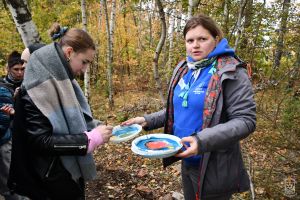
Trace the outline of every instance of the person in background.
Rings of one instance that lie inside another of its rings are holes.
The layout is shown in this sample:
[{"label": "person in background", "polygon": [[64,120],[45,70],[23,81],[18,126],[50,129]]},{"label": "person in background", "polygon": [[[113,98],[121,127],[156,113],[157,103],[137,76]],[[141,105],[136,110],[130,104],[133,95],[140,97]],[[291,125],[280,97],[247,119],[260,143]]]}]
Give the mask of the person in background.
[{"label": "person in background", "polygon": [[19,88],[23,80],[24,74],[24,70],[23,63],[24,63],[21,58],[21,54],[16,51],[13,51],[8,57],[7,68],[6,66],[7,72],[7,74],[3,79],[4,82],[12,84],[14,91],[18,86]]},{"label": "person in background", "polygon": [[[36,50],[46,45],[41,43],[40,43],[30,44],[27,48],[26,47],[23,51],[21,55],[21,62],[23,63],[22,66],[15,66],[14,68],[10,68],[15,70],[13,71],[17,71],[19,70],[13,69],[17,67],[22,69],[23,72],[20,81],[17,82],[17,84],[15,84],[13,88],[15,88],[14,90],[14,94],[13,96],[15,97],[20,87],[19,87],[23,79],[24,73],[25,68],[31,54]],[[14,109],[12,105],[13,104],[4,104],[1,108],[0,106],[0,110],[9,115],[14,115],[15,110]],[[12,83],[13,81],[8,82],[8,81],[5,80],[10,80],[10,79],[7,75],[3,81],[7,83]],[[10,71],[9,69],[8,71]],[[20,58],[20,55],[19,56]]]},{"label": "person in background", "polygon": [[174,71],[169,87],[167,105],[165,109],[158,112],[130,119],[122,123],[122,125],[141,124],[145,130],[149,130],[164,127],[164,132],[182,138],[183,150],[174,157],[170,157],[163,160],[164,168],[182,157],[181,174],[185,200],[199,199],[204,200],[223,200],[230,199],[233,193],[249,190],[249,178],[243,164],[239,141],[245,138],[256,129],[256,108],[252,86],[245,69],[245,64],[236,55],[234,49],[230,48],[222,32],[213,19],[205,15],[201,14],[188,20],[183,31],[187,55],[186,59],[178,64]]},{"label": "person in background", "polygon": [[50,36],[57,41],[45,46],[32,54],[27,65],[24,80],[16,99],[16,110],[13,128],[12,160],[8,184],[11,189],[17,193],[27,196],[33,200],[56,199],[74,200],[85,199],[85,182],[95,178],[96,174],[96,169],[92,154],[97,147],[107,142],[112,134],[112,127],[100,124],[98,120],[93,119],[90,108],[79,85],[74,76],[84,73],[93,60],[95,53],[95,45],[89,34],[81,29],[62,27],[55,22],[50,30]]},{"label": "person in background", "polygon": [[36,43],[31,45],[30,44],[27,48],[26,47],[23,51],[21,55],[21,59],[22,59],[24,63],[23,62],[23,67],[27,67],[26,66],[32,53],[37,50],[46,45],[42,43]]},{"label": "person in background", "polygon": [[13,109],[12,109],[14,101],[14,90],[19,87],[24,75],[23,61],[21,59],[21,54],[14,50],[8,57],[7,66],[7,74],[4,78],[0,80],[0,194],[7,200],[17,200],[22,199],[22,197],[11,193],[7,185],[8,178],[11,159],[11,148],[12,144],[11,140],[12,136],[10,126],[12,119],[11,115],[15,114]]}]

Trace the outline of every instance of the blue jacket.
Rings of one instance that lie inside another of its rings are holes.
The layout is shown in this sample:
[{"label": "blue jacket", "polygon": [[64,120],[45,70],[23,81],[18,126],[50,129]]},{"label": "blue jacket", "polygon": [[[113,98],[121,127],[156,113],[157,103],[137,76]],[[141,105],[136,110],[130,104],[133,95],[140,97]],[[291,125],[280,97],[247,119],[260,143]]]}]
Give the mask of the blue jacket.
[{"label": "blue jacket", "polygon": [[[5,113],[1,111],[0,112],[0,145],[4,144],[5,143],[11,139],[11,128],[10,130],[11,117]],[[14,91],[13,89],[13,85],[3,80],[0,80],[0,108],[6,104],[13,105],[13,95]]]}]

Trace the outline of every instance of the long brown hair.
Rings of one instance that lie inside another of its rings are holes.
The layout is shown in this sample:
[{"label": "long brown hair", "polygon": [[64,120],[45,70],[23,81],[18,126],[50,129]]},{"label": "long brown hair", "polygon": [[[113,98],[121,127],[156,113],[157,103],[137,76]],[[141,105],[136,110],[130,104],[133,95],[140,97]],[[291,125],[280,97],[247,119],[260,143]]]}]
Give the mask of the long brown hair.
[{"label": "long brown hair", "polygon": [[80,52],[84,52],[89,49],[91,49],[95,50],[95,45],[92,38],[91,37],[88,33],[81,29],[75,28],[68,29],[67,27],[61,27],[59,23],[54,23],[50,29],[49,30],[49,34],[53,40],[59,39],[59,43],[62,47],[64,46],[68,46],[72,47],[74,51],[78,53]]}]

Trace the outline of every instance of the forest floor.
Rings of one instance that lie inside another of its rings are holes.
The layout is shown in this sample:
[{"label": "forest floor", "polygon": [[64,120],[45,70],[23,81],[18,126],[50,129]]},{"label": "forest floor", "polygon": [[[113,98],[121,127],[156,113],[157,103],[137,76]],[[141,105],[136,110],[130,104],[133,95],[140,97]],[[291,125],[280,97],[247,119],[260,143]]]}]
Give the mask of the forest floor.
[{"label": "forest floor", "polygon": [[[180,183],[180,162],[166,169],[162,169],[162,163],[160,159],[148,159],[134,154],[131,150],[131,141],[116,144],[112,143],[105,144],[104,146],[96,150],[95,155],[94,153],[98,174],[97,179],[88,183],[87,188],[87,200],[106,199],[172,199],[172,193],[175,192],[182,193]],[[109,124],[115,126],[129,117],[137,116],[154,109],[158,110],[161,106],[159,100],[152,96],[144,93],[133,91],[125,95],[115,96],[115,107],[113,111],[109,110],[108,106],[100,103],[101,102],[107,102],[98,98],[92,99],[92,108],[94,115]],[[143,130],[140,134],[147,134]]]},{"label": "forest floor", "polygon": [[180,189],[180,182],[179,178],[180,176],[179,165],[175,165],[167,170],[163,170],[161,166],[161,161],[157,159],[153,160],[143,158],[132,153],[130,149],[130,143],[127,142],[123,144],[111,145],[113,144],[106,145],[96,153],[95,159],[96,158],[98,177],[95,181],[90,182],[87,187],[87,199],[93,200],[100,199],[157,199],[161,197],[166,197],[163,199],[170,199],[173,191],[181,192]]},{"label": "forest floor", "polygon": [[[117,144],[109,143],[98,149],[94,153],[98,174],[97,179],[87,184],[87,200],[106,199],[129,199],[131,200],[150,199],[171,200],[173,192],[182,194],[180,175],[180,162],[176,163],[166,169],[162,169],[161,159],[150,159],[141,157],[132,153],[131,149],[131,141]],[[242,147],[245,164],[248,171],[254,184],[255,199],[295,199],[295,198],[287,198],[284,193],[286,188],[285,181],[288,176],[286,172],[295,169],[295,166],[289,166],[281,155],[285,153],[280,149],[273,148],[269,138],[274,136],[274,133],[270,131],[268,126],[259,121],[257,129],[254,134],[242,141]],[[107,99],[104,94],[99,94],[91,99],[92,110],[95,117],[109,124],[114,126],[129,118],[160,110],[162,107],[158,94],[153,91],[144,92],[132,90],[125,93],[120,92],[114,97],[115,101],[115,106],[113,110],[108,109]],[[232,198],[233,200],[244,199],[251,199],[250,191],[242,194],[236,195]],[[149,132],[141,131],[141,135],[145,134],[162,132],[162,129]],[[297,183],[295,192],[300,194],[299,187]],[[298,183],[299,177],[296,173],[296,176],[292,176]],[[297,195],[296,199],[299,199]]]}]

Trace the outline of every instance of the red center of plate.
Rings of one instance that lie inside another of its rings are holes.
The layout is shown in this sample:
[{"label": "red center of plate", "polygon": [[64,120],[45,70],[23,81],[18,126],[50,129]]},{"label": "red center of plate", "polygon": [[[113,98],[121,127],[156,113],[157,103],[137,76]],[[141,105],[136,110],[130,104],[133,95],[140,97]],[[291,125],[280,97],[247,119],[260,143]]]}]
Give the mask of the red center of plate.
[{"label": "red center of plate", "polygon": [[162,141],[151,141],[146,143],[146,147],[149,149],[154,150],[162,149],[168,147],[168,144],[166,142]]}]

